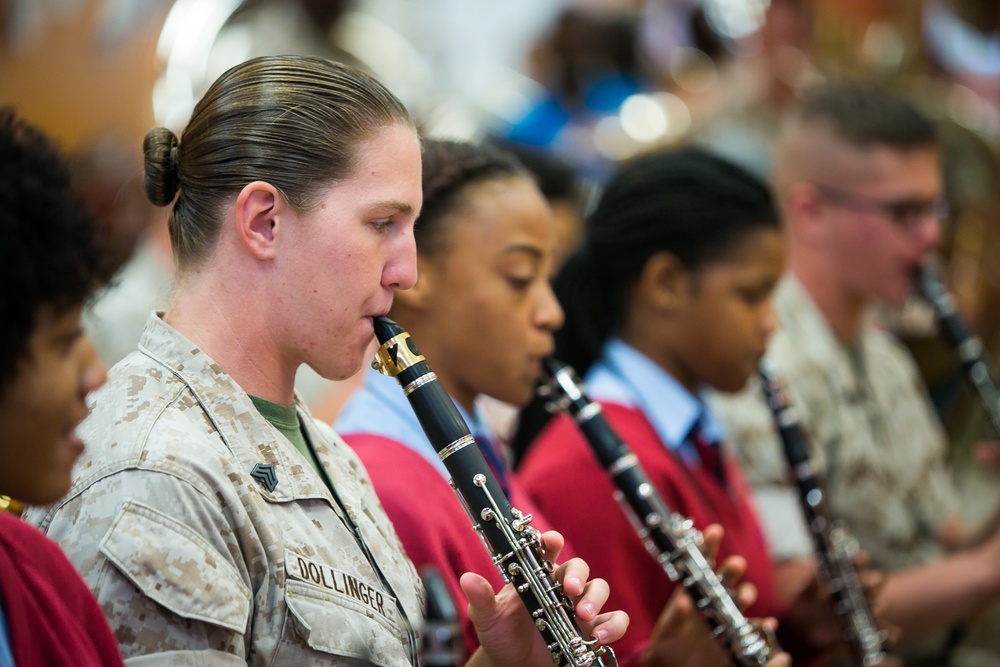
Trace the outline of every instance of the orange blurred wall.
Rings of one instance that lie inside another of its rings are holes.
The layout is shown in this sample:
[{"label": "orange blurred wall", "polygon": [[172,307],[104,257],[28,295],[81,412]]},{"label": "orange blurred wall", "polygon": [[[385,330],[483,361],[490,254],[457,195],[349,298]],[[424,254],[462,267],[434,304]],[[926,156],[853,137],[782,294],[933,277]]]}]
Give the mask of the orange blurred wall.
[{"label": "orange blurred wall", "polygon": [[0,105],[13,105],[24,116],[51,134],[69,151],[99,136],[110,134],[135,142],[138,151],[143,136],[153,124],[151,89],[158,74],[154,48],[170,2],[151,5],[156,11],[136,22],[135,29],[112,45],[102,44],[101,29],[104,13],[111,4],[105,0],[78,0],[63,11],[47,10],[38,29],[9,40],[10,16],[2,16],[3,41],[0,45]]}]

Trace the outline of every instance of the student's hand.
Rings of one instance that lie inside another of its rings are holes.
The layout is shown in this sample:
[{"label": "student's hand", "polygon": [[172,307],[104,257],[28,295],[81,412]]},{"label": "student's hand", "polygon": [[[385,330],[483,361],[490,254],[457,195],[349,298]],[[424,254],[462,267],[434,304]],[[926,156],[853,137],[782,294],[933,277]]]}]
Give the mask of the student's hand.
[{"label": "student's hand", "polygon": [[[725,648],[711,636],[709,627],[703,615],[697,611],[691,598],[682,588],[678,587],[659,618],[650,640],[650,644],[639,659],[643,667],[723,667],[733,662]],[[732,590],[746,570],[746,561],[741,557],[736,556],[726,559],[717,570],[725,588]],[[711,560],[716,555],[724,530],[714,523],[704,531],[703,553]],[[743,610],[756,600],[757,592],[753,584],[745,583],[735,588],[735,602]],[[778,653],[767,663],[767,667],[786,667],[791,664],[788,654]],[[755,623],[767,635],[773,634],[776,624],[773,618]]]},{"label": "student's hand", "polygon": [[[459,582],[469,601],[469,616],[477,632],[482,650],[475,653],[469,664],[488,664],[511,667],[526,665],[549,667],[553,664],[551,655],[522,602],[512,585],[506,585],[496,595],[487,580],[475,573],[464,573]],[[582,559],[574,558],[557,567],[553,575],[555,580],[562,583],[563,590],[573,603],[581,636],[588,640],[594,637],[600,645],[607,645],[622,637],[628,625],[628,616],[622,611],[600,613],[609,595],[608,584],[602,579],[589,580],[589,567]],[[542,534],[542,543],[546,559],[555,562],[564,544],[562,536],[553,530]]]},{"label": "student's hand", "polygon": [[[853,563],[856,569],[859,581],[867,599],[875,624],[884,635],[884,643],[892,644],[898,641],[901,631],[899,627],[890,623],[885,614],[883,606],[880,601],[880,595],[884,588],[887,578],[886,573],[869,568],[869,558],[867,552],[860,549],[853,559]],[[888,659],[877,664],[886,667],[896,664]]]},{"label": "student's hand", "polygon": [[[794,592],[783,618],[778,636],[784,648],[794,654],[799,661],[811,663],[821,658],[825,661],[833,656],[846,655],[846,644],[843,639],[843,628],[826,589],[818,580],[816,562],[811,559],[800,559],[796,561],[785,561],[779,570],[782,577],[795,581]],[[789,565],[794,565],[793,572],[788,571]]]}]

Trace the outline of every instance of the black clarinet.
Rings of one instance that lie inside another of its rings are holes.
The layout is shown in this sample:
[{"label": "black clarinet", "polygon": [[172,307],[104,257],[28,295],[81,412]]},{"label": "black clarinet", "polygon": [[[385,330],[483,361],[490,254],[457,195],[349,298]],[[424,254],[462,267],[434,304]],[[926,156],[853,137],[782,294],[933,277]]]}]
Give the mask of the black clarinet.
[{"label": "black clarinet", "polygon": [[584,639],[574,621],[573,605],[553,576],[554,565],[544,558],[539,531],[530,526],[531,517],[511,506],[459,412],[406,332],[388,317],[375,317],[374,322],[375,335],[380,345],[372,364],[375,369],[397,379],[424,431],[451,476],[451,483],[504,581],[513,584],[544,640],[555,664],[582,667],[593,665],[615,667],[617,663],[612,649]]},{"label": "black clarinet", "polygon": [[918,273],[916,283],[917,290],[930,304],[938,321],[942,337],[957,353],[967,377],[981,398],[982,404],[996,434],[1000,436],[1000,391],[998,387],[996,369],[988,355],[980,338],[974,334],[961,318],[956,310],[954,300],[941,280],[936,277],[928,267],[923,267]]},{"label": "black clarinet", "polygon": [[821,488],[810,465],[806,438],[795,413],[779,381],[763,361],[758,370],[766,398],[779,432],[785,455],[799,492],[801,505],[813,538],[820,574],[832,599],[835,611],[844,629],[844,635],[854,664],[863,667],[870,667],[881,663],[887,656],[883,645],[884,635],[875,624],[868,599],[861,585],[853,559],[859,550],[858,544],[841,522],[831,520]]},{"label": "black clarinet", "polygon": [[573,370],[567,365],[549,358],[544,364],[545,382],[538,388],[552,407],[566,411],[572,417],[599,461],[618,488],[615,495],[650,554],[660,563],[669,578],[683,586],[712,627],[713,636],[720,638],[731,653],[734,663],[743,667],[761,667],[772,657],[773,638],[766,639],[744,616],[700,549],[702,537],[691,520],[669,510],[641,467],[636,456],[607,422],[599,405],[589,400],[582,390]]}]

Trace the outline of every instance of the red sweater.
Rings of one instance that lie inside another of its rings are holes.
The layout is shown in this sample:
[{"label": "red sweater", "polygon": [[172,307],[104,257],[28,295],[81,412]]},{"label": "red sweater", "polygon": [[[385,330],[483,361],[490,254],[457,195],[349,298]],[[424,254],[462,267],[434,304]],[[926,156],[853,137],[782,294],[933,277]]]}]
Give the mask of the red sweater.
[{"label": "red sweater", "polygon": [[[609,609],[624,609],[631,618],[626,636],[615,645],[621,654],[629,655],[647,641],[674,587],[661,566],[650,556],[623,510],[613,498],[614,486],[571,419],[559,414],[532,445],[519,471],[519,480],[549,520],[573,544],[577,554],[590,564],[593,576],[602,577],[610,583]],[[747,611],[749,616],[777,616],[781,612],[775,599],[773,572],[766,545],[751,505],[749,488],[732,459],[724,457],[726,487],[704,468],[688,469],[679,456],[664,446],[650,423],[638,409],[615,404],[601,403],[609,422],[633,451],[669,509],[691,518],[698,529],[717,522],[726,530],[717,561],[737,553],[749,562],[744,581],[752,582],[759,591],[757,603]]]},{"label": "red sweater", "polygon": [[14,515],[0,511],[0,593],[3,599],[15,663],[20,667],[94,667],[123,665],[116,640],[99,605],[74,567],[54,542]]},{"label": "red sweater", "polygon": [[[447,481],[440,472],[419,454],[400,442],[381,436],[355,433],[342,435],[360,457],[373,483],[375,490],[409,557],[417,569],[430,564],[438,569],[449,588],[463,626],[468,657],[479,645],[477,635],[467,613],[467,602],[459,584],[461,574],[474,571],[488,579],[496,591],[502,587],[503,582],[480,538],[473,530],[471,520]],[[511,479],[509,496],[512,506],[533,515],[532,526],[541,531],[551,530],[551,525],[545,522],[516,481]],[[560,555],[559,562],[563,562],[574,555],[566,547]]]}]

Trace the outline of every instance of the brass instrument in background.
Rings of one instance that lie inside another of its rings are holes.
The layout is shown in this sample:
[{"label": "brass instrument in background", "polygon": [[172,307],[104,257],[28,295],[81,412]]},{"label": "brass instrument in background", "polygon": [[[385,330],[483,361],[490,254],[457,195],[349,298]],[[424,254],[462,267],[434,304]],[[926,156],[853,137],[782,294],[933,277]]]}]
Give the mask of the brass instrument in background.
[{"label": "brass instrument in background", "polygon": [[14,514],[18,516],[22,514],[25,508],[24,504],[9,497],[0,495],[0,511],[6,511]]}]

